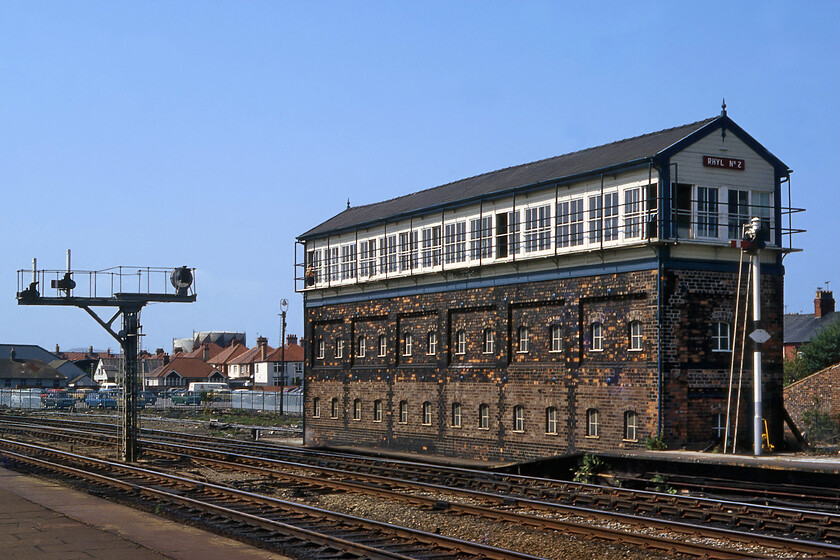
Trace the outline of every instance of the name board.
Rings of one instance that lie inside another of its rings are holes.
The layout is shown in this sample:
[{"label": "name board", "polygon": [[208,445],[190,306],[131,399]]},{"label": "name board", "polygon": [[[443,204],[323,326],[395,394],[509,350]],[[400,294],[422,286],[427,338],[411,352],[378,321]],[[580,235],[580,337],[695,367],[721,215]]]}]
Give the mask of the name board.
[{"label": "name board", "polygon": [[724,158],[713,156],[703,156],[703,163],[704,167],[710,167],[735,170],[745,170],[745,161],[741,159]]}]

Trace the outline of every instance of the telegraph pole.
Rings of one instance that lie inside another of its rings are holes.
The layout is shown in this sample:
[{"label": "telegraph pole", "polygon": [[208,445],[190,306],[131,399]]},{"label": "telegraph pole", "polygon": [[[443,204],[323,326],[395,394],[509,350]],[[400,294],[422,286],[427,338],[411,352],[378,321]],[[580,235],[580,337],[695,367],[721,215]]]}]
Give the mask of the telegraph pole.
[{"label": "telegraph pole", "polygon": [[284,413],[285,370],[285,338],[286,318],[286,314],[288,307],[288,302],[285,298],[280,301],[281,313],[281,337],[280,341],[281,347],[281,361],[280,384],[281,389],[280,402],[280,407],[279,412],[282,417]]}]

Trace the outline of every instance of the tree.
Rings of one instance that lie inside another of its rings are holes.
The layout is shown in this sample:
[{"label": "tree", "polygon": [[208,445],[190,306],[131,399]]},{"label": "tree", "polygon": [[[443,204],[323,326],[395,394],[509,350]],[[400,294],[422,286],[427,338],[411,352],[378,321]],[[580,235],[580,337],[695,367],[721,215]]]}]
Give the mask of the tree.
[{"label": "tree", "polygon": [[801,348],[800,355],[792,360],[786,360],[784,367],[784,381],[787,385],[832,365],[840,363],[840,321],[836,321],[821,331],[806,345]]}]

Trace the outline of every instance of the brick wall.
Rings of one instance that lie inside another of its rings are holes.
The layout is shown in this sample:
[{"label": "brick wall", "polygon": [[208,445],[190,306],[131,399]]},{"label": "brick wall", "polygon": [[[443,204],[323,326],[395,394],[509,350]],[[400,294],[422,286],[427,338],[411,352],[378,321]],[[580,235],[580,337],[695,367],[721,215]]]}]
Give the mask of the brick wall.
[{"label": "brick wall", "polygon": [[805,429],[802,420],[802,414],[807,410],[813,408],[818,401],[822,410],[836,419],[840,413],[840,363],[815,373],[803,379],[784,388],[784,400],[786,409],[800,430]]},{"label": "brick wall", "polygon": [[[678,269],[667,274],[662,295],[662,372],[660,380],[658,326],[659,285],[658,270],[634,272],[440,292],[306,308],[306,403],[305,438],[307,445],[358,445],[493,460],[522,460],[571,451],[644,447],[644,438],[657,433],[661,424],[671,446],[712,439],[713,415],[725,411],[731,352],[712,353],[710,335],[712,321],[733,321],[736,274]],[[767,278],[761,286],[775,302],[767,307],[768,329],[781,342],[781,321],[773,323],[780,310],[781,279]],[[763,350],[779,364],[767,367],[768,386],[772,391],[781,380],[781,344],[769,341]],[[643,340],[641,350],[629,350],[629,325],[632,320],[642,324]],[[625,439],[625,415],[628,411],[637,414],[637,437]],[[588,409],[598,410],[599,430],[597,437],[587,436]],[[592,348],[592,323],[603,324],[603,349]],[[557,433],[547,433],[547,411],[556,409]],[[551,328],[559,327],[563,346],[552,352]],[[485,353],[484,332],[492,331],[494,351]],[[479,426],[480,406],[488,407],[489,425]],[[520,347],[521,327],[528,328],[528,352]],[[376,400],[383,406],[383,421],[375,421],[373,413]],[[325,358],[316,359],[315,350],[319,339],[324,339]],[[460,404],[461,426],[453,426],[453,407]],[[403,400],[408,408],[407,422],[401,422],[398,409]],[[357,357],[359,336],[365,337],[365,357]],[[311,417],[316,397],[321,401],[321,417]],[[338,399],[337,418],[330,418],[330,400]],[[379,355],[378,339],[384,335],[387,343],[384,357]],[[336,340],[344,340],[344,356],[336,357]],[[516,429],[516,406],[522,408],[522,429]],[[437,338],[434,354],[428,351],[429,332]],[[460,330],[467,340],[462,354],[457,344]],[[412,338],[411,354],[405,355],[405,335]],[[431,418],[423,418],[423,403],[429,403]],[[358,398],[361,414],[354,420],[354,403]],[[742,411],[751,392],[745,389]]]}]

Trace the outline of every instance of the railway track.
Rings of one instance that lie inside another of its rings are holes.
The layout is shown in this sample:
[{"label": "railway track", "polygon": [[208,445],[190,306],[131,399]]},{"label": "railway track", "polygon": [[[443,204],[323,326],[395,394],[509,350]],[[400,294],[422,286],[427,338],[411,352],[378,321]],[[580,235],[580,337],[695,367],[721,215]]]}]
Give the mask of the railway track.
[{"label": "railway track", "polygon": [[[710,513],[711,503],[702,503],[699,509],[687,510],[685,504],[676,505],[677,497],[646,492],[617,496],[617,490],[611,489],[613,502],[637,500],[621,506],[631,512],[626,513],[514,496],[509,493],[499,493],[498,482],[492,492],[452,487],[448,485],[396,479],[390,471],[387,475],[346,471],[335,468],[256,456],[243,452],[242,448],[254,448],[253,444],[225,442],[224,449],[174,443],[174,435],[157,432],[144,433],[143,447],[150,453],[170,459],[185,459],[217,469],[247,471],[265,477],[304,487],[369,494],[374,493],[388,500],[408,502],[417,507],[444,509],[455,513],[599,538],[633,543],[660,551],[675,552],[701,557],[739,557],[739,552],[722,550],[720,541],[728,541],[755,544],[788,552],[793,551],[810,554],[839,554],[840,548],[836,547],[838,519],[830,516],[815,520],[810,512],[769,510],[732,502],[717,502],[717,507]],[[102,428],[98,434],[68,434],[66,428],[51,427],[47,430],[28,424],[15,426],[4,420],[3,430],[40,431],[41,436],[56,439],[71,438],[101,445],[115,445],[115,439]],[[437,496],[456,495],[484,505],[468,505],[449,499],[424,497],[423,494]],[[547,480],[503,475],[520,480],[543,483]],[[641,495],[647,504],[657,502],[655,512],[638,500]],[[218,444],[218,439],[202,437],[192,439]],[[711,545],[697,543],[710,538],[718,539],[718,543]],[[580,521],[557,519],[557,515],[573,516]],[[684,518],[690,521],[674,522],[663,517]],[[655,537],[640,534],[646,531],[661,533]],[[617,523],[623,526],[619,530],[604,525]],[[751,552],[740,557],[756,557],[757,553]],[[476,476],[476,471],[466,471],[471,476]],[[417,478],[415,471],[407,478]]]}]

